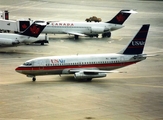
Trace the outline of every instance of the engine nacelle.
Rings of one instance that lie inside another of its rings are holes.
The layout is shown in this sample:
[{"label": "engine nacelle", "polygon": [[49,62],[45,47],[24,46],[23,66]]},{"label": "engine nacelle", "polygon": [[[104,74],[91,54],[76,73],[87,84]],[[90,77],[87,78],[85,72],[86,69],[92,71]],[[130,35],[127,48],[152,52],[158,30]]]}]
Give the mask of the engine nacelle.
[{"label": "engine nacelle", "polygon": [[5,45],[9,46],[16,45],[20,43],[18,40],[10,39],[2,38],[4,39],[0,38],[0,45]]},{"label": "engine nacelle", "polygon": [[95,78],[106,77],[107,74],[105,73],[92,73],[86,74],[83,72],[78,72],[74,74],[74,78],[77,79],[82,79]]},{"label": "engine nacelle", "polygon": [[92,33],[103,33],[104,32],[104,28],[102,27],[91,27]]}]

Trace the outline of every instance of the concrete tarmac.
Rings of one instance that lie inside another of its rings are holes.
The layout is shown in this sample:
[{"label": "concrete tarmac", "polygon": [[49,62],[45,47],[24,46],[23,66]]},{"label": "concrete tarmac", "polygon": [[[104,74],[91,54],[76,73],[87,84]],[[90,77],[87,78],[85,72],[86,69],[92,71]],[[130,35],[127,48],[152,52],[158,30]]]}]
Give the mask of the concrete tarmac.
[{"label": "concrete tarmac", "polygon": [[[80,37],[79,40],[74,40],[73,36],[65,35],[50,35],[50,44],[45,46],[35,45],[31,45],[6,48],[0,48],[0,120],[71,120],[83,120],[87,119],[100,120],[162,120],[163,118],[163,53],[159,51],[163,51],[163,21],[162,23],[163,17],[163,2],[160,0],[124,0],[126,1],[118,0],[114,1],[102,0],[91,0],[87,1],[73,0],[66,1],[54,0],[13,0],[4,1],[0,0],[0,9],[3,10],[8,9],[10,13],[10,19],[14,19],[29,18],[41,20],[52,20],[56,21],[60,20],[69,21],[83,21],[87,18],[95,15],[96,16],[102,18],[102,21],[108,21],[113,17],[122,9],[136,9],[138,13],[131,15],[125,23],[125,27],[119,30],[112,32],[112,38],[98,38]],[[128,73],[120,73],[108,74],[107,77],[94,79],[90,82],[77,82],[72,75],[66,75],[60,76],[56,75],[52,76],[38,76],[36,82],[32,82],[32,79],[15,72],[15,68],[30,59],[42,56],[83,54],[114,53],[118,52],[125,47],[134,36],[140,28],[142,24],[151,24],[144,53],[153,53],[157,52],[161,56],[150,57],[139,63],[120,69],[118,70]]]}]

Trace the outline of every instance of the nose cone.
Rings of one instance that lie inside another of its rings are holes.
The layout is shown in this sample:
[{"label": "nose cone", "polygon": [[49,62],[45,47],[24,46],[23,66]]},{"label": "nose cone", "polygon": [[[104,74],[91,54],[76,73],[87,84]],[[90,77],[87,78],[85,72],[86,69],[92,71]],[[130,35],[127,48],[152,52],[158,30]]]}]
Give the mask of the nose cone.
[{"label": "nose cone", "polygon": [[17,71],[15,72],[22,73],[22,71],[20,67],[18,67],[14,70]]}]

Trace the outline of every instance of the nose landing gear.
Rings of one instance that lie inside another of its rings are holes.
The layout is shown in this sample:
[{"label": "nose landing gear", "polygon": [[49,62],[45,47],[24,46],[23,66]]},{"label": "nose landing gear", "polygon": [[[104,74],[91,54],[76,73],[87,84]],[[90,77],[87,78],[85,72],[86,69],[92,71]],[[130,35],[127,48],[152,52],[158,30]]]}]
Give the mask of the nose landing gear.
[{"label": "nose landing gear", "polygon": [[36,77],[33,75],[27,75],[27,77],[32,77],[32,81],[35,82],[36,81]]}]

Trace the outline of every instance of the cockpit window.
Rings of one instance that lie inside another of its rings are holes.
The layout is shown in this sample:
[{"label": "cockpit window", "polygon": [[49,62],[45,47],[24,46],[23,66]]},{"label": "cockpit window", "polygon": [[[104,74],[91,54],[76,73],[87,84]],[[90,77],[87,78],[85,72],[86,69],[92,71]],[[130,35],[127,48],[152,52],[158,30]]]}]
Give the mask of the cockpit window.
[{"label": "cockpit window", "polygon": [[30,62],[26,62],[22,65],[31,66],[33,64]]}]

